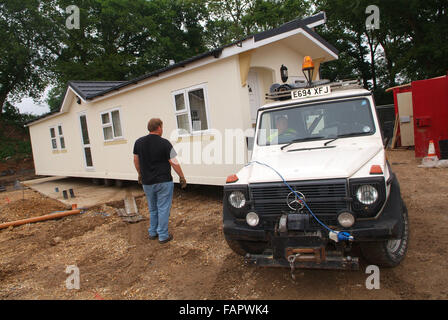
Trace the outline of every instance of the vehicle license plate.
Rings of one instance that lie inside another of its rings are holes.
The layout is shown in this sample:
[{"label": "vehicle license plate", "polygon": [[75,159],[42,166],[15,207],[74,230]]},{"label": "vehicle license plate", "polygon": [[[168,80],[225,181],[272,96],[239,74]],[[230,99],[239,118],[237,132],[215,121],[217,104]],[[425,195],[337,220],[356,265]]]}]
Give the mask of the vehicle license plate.
[{"label": "vehicle license plate", "polygon": [[320,86],[318,87],[310,88],[306,88],[295,90],[291,92],[291,98],[294,99],[308,98],[311,97],[326,95],[331,93],[331,89],[330,86]]}]

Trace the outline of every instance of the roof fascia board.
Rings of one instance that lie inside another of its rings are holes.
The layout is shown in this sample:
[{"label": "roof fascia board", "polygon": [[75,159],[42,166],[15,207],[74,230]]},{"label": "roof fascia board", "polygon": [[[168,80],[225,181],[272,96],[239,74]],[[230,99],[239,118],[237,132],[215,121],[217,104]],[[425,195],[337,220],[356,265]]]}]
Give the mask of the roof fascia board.
[{"label": "roof fascia board", "polygon": [[311,29],[307,27],[303,27],[302,30],[312,38],[314,39],[313,41],[317,43],[319,43],[319,45],[324,47],[328,50],[332,52],[335,56],[337,59],[339,52],[335,47],[330,44],[318,34]]},{"label": "roof fascia board", "polygon": [[69,91],[71,91],[76,97],[80,98],[82,102],[86,103],[86,100],[71,87],[71,85],[70,83],[67,89],[66,94],[64,98],[63,102],[60,109],[60,112],[64,112],[61,110],[63,110],[67,100]]},{"label": "roof fascia board", "polygon": [[324,12],[321,12],[313,16],[301,20],[297,20],[290,21],[276,28],[265,31],[254,35],[255,42],[261,41],[278,35],[304,27],[312,28],[320,25],[326,23],[326,16]]},{"label": "roof fascia board", "polygon": [[64,111],[64,108],[67,102],[68,97],[70,92],[74,94],[76,96],[80,98],[83,102],[87,102],[81,97],[79,97],[79,95],[68,85],[63,101],[59,110],[59,111],[53,114],[51,114],[35,121],[33,121],[25,125],[25,127],[28,127],[38,123],[40,123],[52,118],[56,117],[67,112],[69,110]]},{"label": "roof fascia board", "polygon": [[68,84],[68,86],[79,98],[84,100],[84,98],[81,92],[78,92],[76,88],[72,83],[71,80]]},{"label": "roof fascia board", "polygon": [[326,12],[325,14],[324,10],[313,16],[302,20],[303,24],[307,26],[309,28],[313,28],[321,25],[326,23],[327,21]]},{"label": "roof fascia board", "polygon": [[24,127],[29,127],[34,125],[48,120],[56,117],[62,114],[63,113],[58,112],[53,114],[44,117],[44,118],[39,119],[29,123],[25,124]]}]

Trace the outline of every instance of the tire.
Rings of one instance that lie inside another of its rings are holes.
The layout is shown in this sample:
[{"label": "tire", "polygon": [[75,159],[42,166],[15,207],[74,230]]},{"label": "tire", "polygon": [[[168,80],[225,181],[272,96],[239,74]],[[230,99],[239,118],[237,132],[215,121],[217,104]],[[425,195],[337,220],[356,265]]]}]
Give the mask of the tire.
[{"label": "tire", "polygon": [[408,214],[406,206],[402,200],[402,213],[400,217],[400,221],[403,231],[400,239],[389,240],[378,242],[366,242],[360,244],[362,254],[366,261],[377,266],[389,268],[398,266],[401,263],[405,256],[409,245],[409,229]]},{"label": "tire", "polygon": [[233,251],[239,255],[245,256],[247,253],[254,254],[261,254],[266,249],[267,243],[265,242],[248,241],[236,240],[232,240],[225,236],[225,239],[228,245]]}]

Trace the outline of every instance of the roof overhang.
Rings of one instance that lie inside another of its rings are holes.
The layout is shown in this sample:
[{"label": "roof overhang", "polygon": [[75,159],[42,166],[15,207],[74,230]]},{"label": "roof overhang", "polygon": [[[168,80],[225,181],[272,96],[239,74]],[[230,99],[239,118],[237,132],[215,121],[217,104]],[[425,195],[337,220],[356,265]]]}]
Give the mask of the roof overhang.
[{"label": "roof overhang", "polygon": [[57,111],[51,112],[40,117],[25,124],[24,126],[27,127],[31,126],[56,117],[68,111],[68,102],[70,99],[70,97],[74,97],[75,96],[80,98],[81,99],[76,93],[70,86],[68,86],[65,93],[64,98],[59,111]]}]

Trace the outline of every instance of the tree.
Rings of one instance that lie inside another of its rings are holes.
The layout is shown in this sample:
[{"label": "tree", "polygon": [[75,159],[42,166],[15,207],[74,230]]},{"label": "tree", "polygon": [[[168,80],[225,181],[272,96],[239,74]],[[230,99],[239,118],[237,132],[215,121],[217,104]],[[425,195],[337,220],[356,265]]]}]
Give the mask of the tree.
[{"label": "tree", "polygon": [[0,4],[0,108],[0,119],[2,114],[4,106],[7,100],[16,101],[27,95],[35,99],[38,99],[49,81],[49,76],[48,67],[51,63],[52,57],[50,53],[42,44],[51,32],[51,27],[45,17],[47,7],[44,5],[40,6],[40,1],[34,0],[25,0],[21,1],[7,0],[3,0]]},{"label": "tree", "polygon": [[58,46],[52,49],[57,58],[51,70],[55,76],[53,85],[48,102],[52,110],[59,108],[63,98],[67,82],[71,80],[111,81],[116,80],[128,80],[168,65],[170,60],[180,61],[206,51],[203,39],[203,28],[201,24],[205,16],[205,8],[202,0],[154,0],[150,1],[142,0],[83,0],[77,2],[80,10],[80,28],[70,30],[65,27],[66,14],[64,8],[73,2],[70,0],[56,0],[59,10],[55,11],[52,18],[60,28],[58,38]]},{"label": "tree", "polygon": [[281,1],[275,0],[244,0],[240,1],[236,0],[223,1],[219,0],[208,0],[207,5],[209,16],[207,23],[207,44],[211,47],[219,47],[244,38],[249,35],[277,27],[286,22],[306,16],[312,11],[307,0],[285,0]]},{"label": "tree", "polygon": [[[414,0],[374,0],[359,0],[355,1],[347,0],[332,1],[328,0],[313,0],[318,10],[325,10],[329,16],[325,36],[340,49],[341,55],[339,61],[327,64],[323,67],[325,73],[335,75],[339,73],[343,74],[354,65],[353,74],[361,76],[366,87],[372,87],[377,92],[400,83],[443,75],[448,70],[448,2],[439,0],[422,1]],[[380,10],[380,28],[369,32],[364,24],[367,17],[365,10],[371,4],[377,5]]]}]

